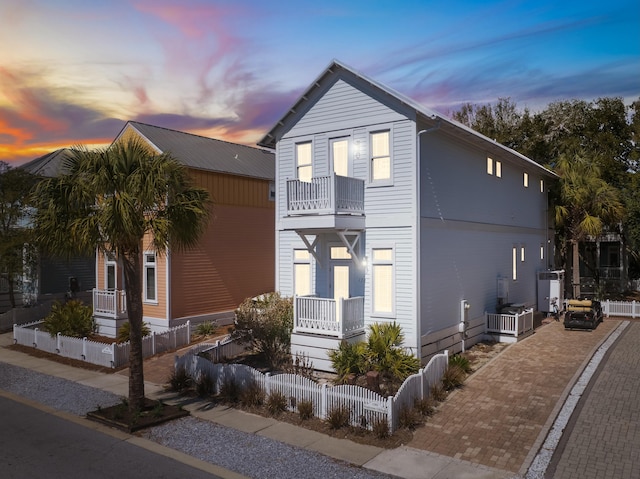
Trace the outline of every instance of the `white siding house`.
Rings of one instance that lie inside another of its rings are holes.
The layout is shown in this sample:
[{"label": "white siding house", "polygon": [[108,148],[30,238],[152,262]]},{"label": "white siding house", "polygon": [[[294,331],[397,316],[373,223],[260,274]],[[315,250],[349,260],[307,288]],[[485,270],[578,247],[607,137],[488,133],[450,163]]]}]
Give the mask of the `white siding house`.
[{"label": "white siding house", "polygon": [[536,272],[547,268],[550,259],[547,184],[556,176],[528,158],[430,110],[335,60],[315,81],[259,144],[276,150],[276,289],[284,295],[295,296],[295,317],[292,352],[307,352],[318,369],[331,368],[325,350],[337,347],[338,341],[363,339],[369,324],[395,321],[403,327],[406,346],[424,361],[441,349],[461,350],[461,305],[468,304],[467,345],[479,341],[484,333],[484,311],[494,312],[498,301],[536,305]]}]

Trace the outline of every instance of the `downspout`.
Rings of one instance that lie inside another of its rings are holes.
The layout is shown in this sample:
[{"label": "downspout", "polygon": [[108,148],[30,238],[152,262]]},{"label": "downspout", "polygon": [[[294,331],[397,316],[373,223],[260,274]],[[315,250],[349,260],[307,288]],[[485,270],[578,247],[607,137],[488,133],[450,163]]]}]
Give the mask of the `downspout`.
[{"label": "downspout", "polygon": [[416,148],[416,176],[417,180],[416,211],[416,250],[417,262],[416,269],[417,273],[416,284],[416,304],[417,310],[416,341],[416,350],[418,359],[421,361],[421,340],[422,330],[421,326],[422,318],[421,276],[422,272],[421,267],[422,262],[421,245],[421,189],[422,184],[421,179],[421,135],[435,131],[439,129],[442,121],[433,114],[430,118],[437,121],[436,125],[430,128],[418,131],[416,137],[417,141]]}]

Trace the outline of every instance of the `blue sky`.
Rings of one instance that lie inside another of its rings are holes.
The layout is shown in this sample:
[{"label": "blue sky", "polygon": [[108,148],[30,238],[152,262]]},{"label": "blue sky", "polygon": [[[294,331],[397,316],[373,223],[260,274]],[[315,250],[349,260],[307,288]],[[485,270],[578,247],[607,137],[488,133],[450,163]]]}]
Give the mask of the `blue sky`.
[{"label": "blue sky", "polygon": [[639,0],[525,1],[325,1],[99,0],[4,0],[0,5],[0,160],[18,164],[62,147],[83,144],[91,146],[109,144],[129,119],[253,146],[334,58],[431,108],[449,115],[465,102],[484,104],[508,96],[520,107],[538,111],[554,101],[574,99],[593,100],[602,97],[622,97],[629,103],[640,98],[640,4]]}]

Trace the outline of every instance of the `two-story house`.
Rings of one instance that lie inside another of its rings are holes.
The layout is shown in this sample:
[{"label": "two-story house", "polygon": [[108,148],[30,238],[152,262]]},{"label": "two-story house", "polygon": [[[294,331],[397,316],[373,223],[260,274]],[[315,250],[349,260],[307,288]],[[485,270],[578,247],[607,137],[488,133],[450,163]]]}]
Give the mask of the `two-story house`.
[{"label": "two-story house", "polygon": [[552,258],[552,232],[548,217],[548,184],[556,175],[530,159],[431,110],[339,62],[333,61],[258,144],[276,150],[276,290],[294,297],[294,329],[291,352],[308,354],[316,369],[331,369],[326,350],[337,348],[340,340],[363,340],[369,324],[394,321],[402,326],[406,346],[425,362],[432,354],[447,349],[460,351],[464,337],[468,346],[482,339],[484,332],[484,311],[494,312],[498,302],[536,304],[536,272],[546,269]]},{"label": "two-story house", "polygon": [[[195,324],[216,319],[226,325],[233,321],[235,310],[244,299],[274,290],[274,155],[270,151],[136,122],[129,121],[113,142],[137,138],[145,142],[153,153],[169,153],[187,168],[195,185],[208,190],[213,203],[208,227],[195,247],[182,251],[171,250],[171,244],[165,254],[158,254],[152,249],[150,238],[145,239],[143,247],[143,321],[155,332],[185,323],[188,319]],[[94,313],[102,334],[114,336],[119,328],[127,319],[123,273],[118,258],[100,253],[96,254],[96,287],[93,292]]]}]

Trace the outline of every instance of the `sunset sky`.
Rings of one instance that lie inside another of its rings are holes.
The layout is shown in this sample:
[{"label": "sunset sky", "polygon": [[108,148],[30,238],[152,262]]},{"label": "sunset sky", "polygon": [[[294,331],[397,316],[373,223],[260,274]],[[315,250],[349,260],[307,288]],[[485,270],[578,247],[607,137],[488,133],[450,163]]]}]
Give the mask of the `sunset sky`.
[{"label": "sunset sky", "polygon": [[489,1],[457,0],[420,1],[332,0],[232,0],[1,0],[0,9],[0,160],[17,165],[62,147],[77,145],[102,146],[111,142],[128,119],[253,146],[334,58],[435,110],[448,114],[464,103],[493,103],[500,97],[510,97],[520,107],[537,111],[558,100],[622,97],[629,103],[640,97],[640,4],[639,0]]}]

